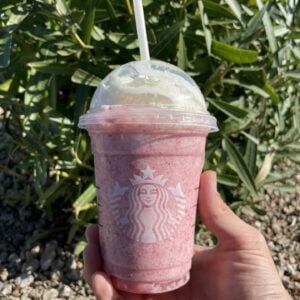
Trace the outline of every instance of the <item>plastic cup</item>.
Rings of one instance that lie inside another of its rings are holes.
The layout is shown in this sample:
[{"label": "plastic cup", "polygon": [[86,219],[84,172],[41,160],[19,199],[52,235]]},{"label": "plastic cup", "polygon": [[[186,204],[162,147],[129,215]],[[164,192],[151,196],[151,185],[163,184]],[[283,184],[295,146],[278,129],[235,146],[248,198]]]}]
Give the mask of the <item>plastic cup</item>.
[{"label": "plastic cup", "polygon": [[205,158],[205,144],[208,133],[217,130],[216,119],[207,113],[203,97],[199,89],[189,76],[174,66],[159,61],[129,63],[112,72],[102,83],[95,93],[89,112],[80,118],[80,127],[87,129],[91,138],[94,157],[99,215],[99,235],[105,271],[109,274],[115,287],[121,290],[134,293],[161,293],[176,289],[184,285],[189,279],[194,240],[196,210],[200,178]]}]

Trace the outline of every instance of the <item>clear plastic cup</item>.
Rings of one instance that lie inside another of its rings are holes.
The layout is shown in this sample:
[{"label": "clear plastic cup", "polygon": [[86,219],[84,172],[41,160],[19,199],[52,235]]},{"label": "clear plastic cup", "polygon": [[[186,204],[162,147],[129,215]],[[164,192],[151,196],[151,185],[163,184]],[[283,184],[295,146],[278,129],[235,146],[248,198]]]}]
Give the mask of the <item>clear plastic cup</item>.
[{"label": "clear plastic cup", "polygon": [[120,67],[105,78],[95,93],[89,112],[81,117],[79,126],[88,130],[91,140],[94,157],[99,215],[99,229],[101,249],[105,271],[110,275],[115,288],[134,293],[161,293],[176,289],[184,285],[189,279],[193,251],[196,209],[200,178],[205,158],[205,144],[208,133],[217,130],[216,119],[208,114],[203,96],[194,81],[185,73],[176,67],[160,61],[131,62]]}]

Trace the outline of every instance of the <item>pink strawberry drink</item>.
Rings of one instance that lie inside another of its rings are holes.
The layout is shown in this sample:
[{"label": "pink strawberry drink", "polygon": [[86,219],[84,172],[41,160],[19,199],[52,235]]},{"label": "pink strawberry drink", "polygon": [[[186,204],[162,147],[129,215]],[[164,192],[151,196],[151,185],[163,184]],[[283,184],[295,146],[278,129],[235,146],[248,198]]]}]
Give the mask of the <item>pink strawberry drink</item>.
[{"label": "pink strawberry drink", "polygon": [[209,132],[217,130],[216,119],[207,113],[203,97],[198,87],[188,75],[172,65],[157,61],[135,62],[124,65],[110,74],[96,91],[89,112],[80,118],[80,127],[87,129],[91,138],[94,157],[99,215],[99,230],[102,255],[106,272],[110,275],[114,285],[118,289],[134,293],[160,293],[176,289],[182,286],[188,281],[193,251],[195,221],[200,175],[204,164],[206,136]]}]

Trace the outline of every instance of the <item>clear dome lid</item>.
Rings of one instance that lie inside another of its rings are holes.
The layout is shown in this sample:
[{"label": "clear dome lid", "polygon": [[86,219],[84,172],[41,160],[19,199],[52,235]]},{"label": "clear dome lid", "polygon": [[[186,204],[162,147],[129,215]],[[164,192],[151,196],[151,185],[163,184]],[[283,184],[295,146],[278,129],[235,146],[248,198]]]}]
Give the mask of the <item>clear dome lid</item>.
[{"label": "clear dome lid", "polygon": [[121,66],[107,76],[102,82],[95,92],[91,105],[91,110],[98,108],[104,105],[128,105],[149,106],[187,112],[192,112],[207,113],[204,97],[195,82],[184,72],[180,69],[170,64],[160,61],[134,61]]},{"label": "clear dome lid", "polygon": [[197,125],[208,129],[208,131],[218,131],[216,119],[209,114],[206,107],[204,98],[199,88],[192,78],[180,69],[170,64],[160,61],[135,61],[123,65],[112,72],[101,82],[94,95],[88,113],[80,118],[79,127],[86,128],[90,126],[113,122],[123,124],[170,124]]}]

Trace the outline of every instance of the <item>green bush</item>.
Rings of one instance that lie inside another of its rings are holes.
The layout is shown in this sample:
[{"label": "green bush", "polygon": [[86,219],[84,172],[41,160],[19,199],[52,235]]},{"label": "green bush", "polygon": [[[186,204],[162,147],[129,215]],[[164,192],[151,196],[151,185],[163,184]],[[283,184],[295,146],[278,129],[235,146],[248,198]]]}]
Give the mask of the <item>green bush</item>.
[{"label": "green bush", "polygon": [[[293,168],[287,173],[270,172],[273,163],[285,157],[300,163],[299,123],[300,35],[299,0],[265,2],[249,0],[220,0],[180,1],[144,0],[151,54],[152,58],[168,61],[187,71],[199,85],[206,97],[210,112],[218,118],[220,131],[209,136],[207,148],[206,168],[218,171],[220,189],[224,197],[235,207],[247,205],[262,214],[257,195],[265,185],[288,190],[294,187],[285,183],[293,174]],[[1,0],[0,39],[0,99],[3,110],[3,128],[13,151],[18,153],[18,168],[9,170],[3,165],[1,169],[16,176],[21,173],[26,182],[22,197],[9,200],[26,205],[31,202],[45,209],[51,219],[54,207],[59,202],[67,210],[72,210],[70,241],[78,228],[94,218],[96,212],[92,157],[87,134],[77,128],[78,118],[87,110],[95,88],[104,76],[119,65],[139,58],[138,46],[131,2],[127,0],[87,0]]]}]

